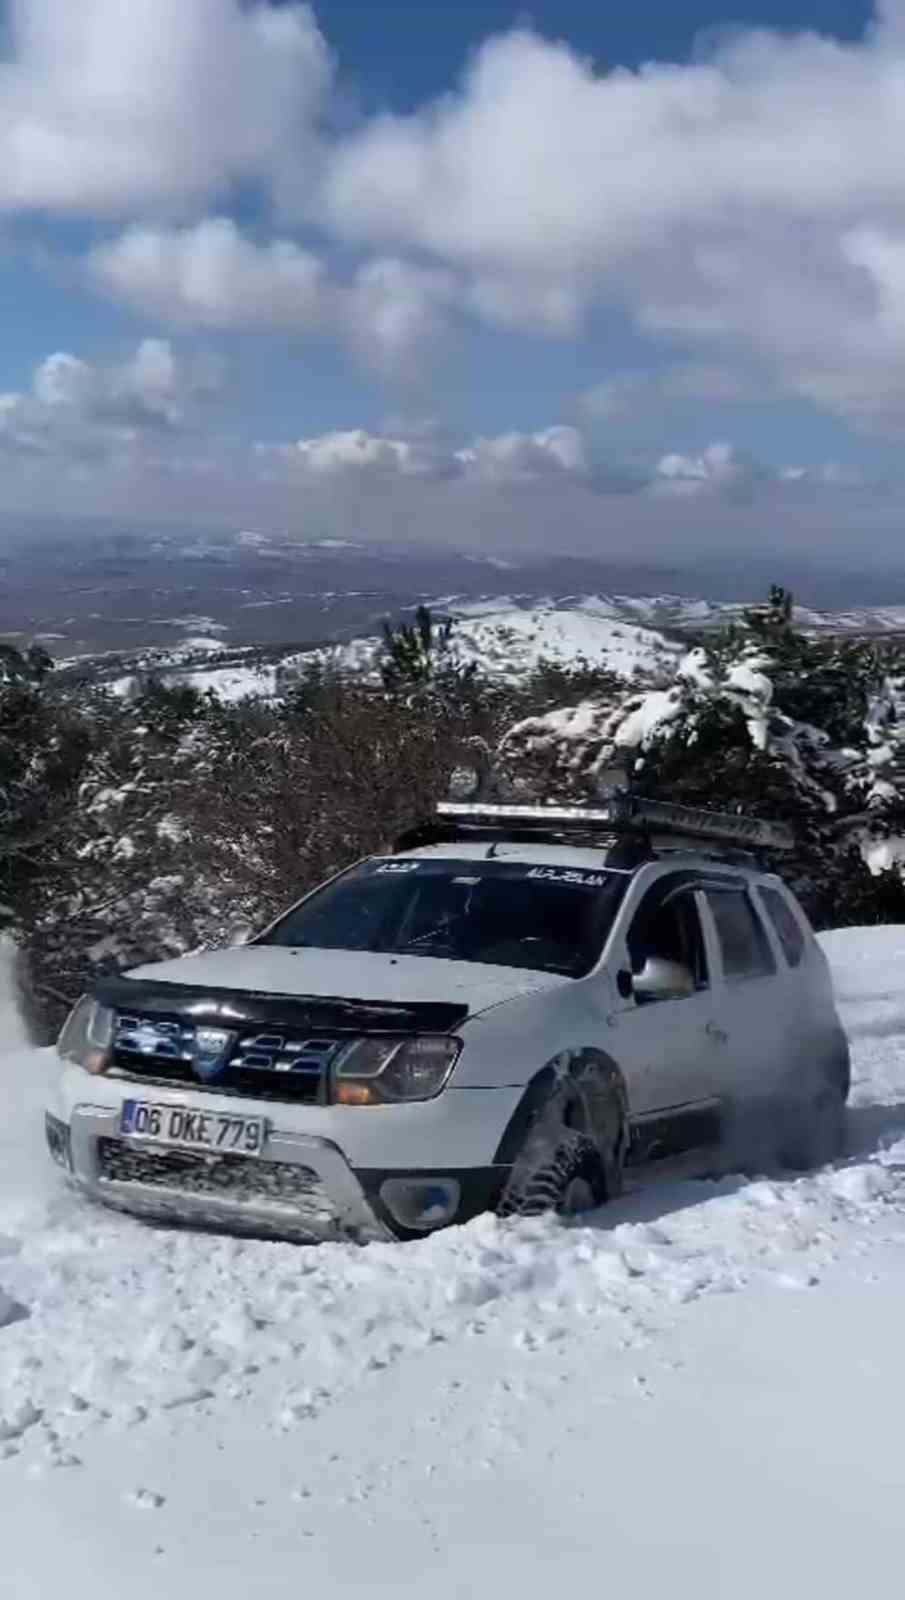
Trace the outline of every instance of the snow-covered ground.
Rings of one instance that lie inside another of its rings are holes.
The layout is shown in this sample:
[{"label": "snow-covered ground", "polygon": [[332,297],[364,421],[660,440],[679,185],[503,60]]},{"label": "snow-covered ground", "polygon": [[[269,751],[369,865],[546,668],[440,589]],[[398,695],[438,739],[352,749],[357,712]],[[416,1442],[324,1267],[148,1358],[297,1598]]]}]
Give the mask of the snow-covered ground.
[{"label": "snow-covered ground", "polygon": [[[450,657],[461,665],[475,664],[489,677],[517,683],[544,661],[564,667],[588,665],[609,670],[629,682],[639,675],[648,682],[670,672],[687,647],[678,636],[702,629],[711,631],[739,619],[746,608],[740,603],[716,602],[670,595],[579,594],[561,595],[492,594],[477,598],[448,593],[429,600],[434,612],[456,618]],[[163,630],[181,626],[191,631],[179,642],[122,658],[123,671],[114,675],[108,656],[92,658],[106,688],[115,694],[130,694],[136,674],[151,672],[170,683],[189,683],[201,692],[212,691],[225,702],[235,703],[249,696],[274,697],[284,674],[287,680],[311,664],[327,664],[343,673],[378,680],[382,640],[375,632],[314,649],[283,648],[274,652],[273,661],[261,662],[256,645],[230,646],[216,636],[227,628],[206,617],[158,619]],[[840,613],[795,608],[798,625],[812,633],[883,634],[905,632],[905,608],[876,608]],[[294,604],[293,594],[246,601],[244,610]],[[321,594],[324,601],[357,592],[345,590]],[[357,548],[335,542],[309,548]],[[77,658],[61,659],[62,668],[77,665]]]},{"label": "snow-covered ground", "polygon": [[[591,597],[569,608],[550,601],[531,608],[496,601],[457,608],[449,659],[461,666],[476,664],[486,676],[516,683],[544,661],[564,667],[588,665],[608,670],[629,681],[639,674],[648,681],[674,666],[683,650],[659,633],[621,618],[607,600]],[[275,697],[281,672],[287,682],[311,665],[325,665],[344,674],[378,681],[383,642],[379,636],[371,635],[334,646],[284,654],[279,666],[259,661],[256,650],[229,651],[229,660],[210,663],[198,660],[200,650],[212,655],[218,643],[195,637],[174,650],[150,653],[143,667],[172,684],[188,684],[202,693],[213,691],[224,703],[236,703],[249,696]],[[135,672],[105,680],[107,689],[116,694],[128,695],[134,686]]]},{"label": "snow-covered ground", "polygon": [[70,1194],[43,1157],[39,1112],[51,1054],[25,1049],[8,990],[3,998],[5,1116],[0,1123],[0,1521],[0,1583],[11,1600],[44,1600],[60,1591],[75,1600],[161,1600],[424,1595],[444,1600],[500,1591],[527,1596],[610,1591],[712,1600],[894,1592],[900,1582],[905,1474],[898,1417],[905,1301],[905,929],[875,929],[827,936],[856,1063],[848,1161],[814,1176],[667,1181],[579,1223],[478,1221],[418,1245],[301,1248],[156,1229],[93,1208]]},{"label": "snow-covered ground", "polygon": [[[543,661],[564,667],[589,666],[610,671],[629,681],[639,674],[650,677],[674,666],[682,649],[659,633],[622,618],[609,601],[589,596],[572,606],[550,601],[527,607],[505,602],[475,602],[451,607],[457,622],[450,643],[450,661],[461,666],[477,665],[485,676],[514,682],[526,676]],[[352,640],[347,644],[286,659],[287,669],[314,659],[327,662],[343,673],[366,676],[376,674],[383,642],[376,636]]]},{"label": "snow-covered ground", "polygon": [[[273,698],[276,692],[277,668],[254,661],[254,652],[248,651],[248,660],[220,667],[200,667],[188,662],[181,663],[178,652],[153,663],[154,673],[170,686],[188,685],[202,695],[212,691],[223,704],[236,704],[250,697]],[[131,674],[106,680],[104,687],[112,694],[125,697],[134,693],[136,674]],[[199,640],[192,641],[191,655],[201,648]]]}]

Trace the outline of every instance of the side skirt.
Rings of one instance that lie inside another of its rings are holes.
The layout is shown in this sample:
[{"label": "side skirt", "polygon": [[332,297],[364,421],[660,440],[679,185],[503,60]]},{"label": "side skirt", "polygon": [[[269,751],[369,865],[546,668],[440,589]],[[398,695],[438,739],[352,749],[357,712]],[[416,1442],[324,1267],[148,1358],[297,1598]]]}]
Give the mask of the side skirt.
[{"label": "side skirt", "polygon": [[721,1103],[717,1099],[670,1108],[632,1118],[630,1125],[630,1140],[626,1165],[637,1166],[668,1159],[695,1150],[717,1145],[720,1141],[721,1125]]}]

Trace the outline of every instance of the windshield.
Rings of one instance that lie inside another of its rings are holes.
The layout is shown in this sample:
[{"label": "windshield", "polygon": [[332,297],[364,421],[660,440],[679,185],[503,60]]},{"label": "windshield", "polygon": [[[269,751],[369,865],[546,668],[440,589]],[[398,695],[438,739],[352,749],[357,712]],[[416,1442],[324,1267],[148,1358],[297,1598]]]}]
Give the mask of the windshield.
[{"label": "windshield", "polygon": [[624,873],[495,861],[419,860],[394,858],[373,860],[348,872],[292,910],[258,942],[283,946],[393,953],[449,959],[583,976],[595,965],[628,880]]}]

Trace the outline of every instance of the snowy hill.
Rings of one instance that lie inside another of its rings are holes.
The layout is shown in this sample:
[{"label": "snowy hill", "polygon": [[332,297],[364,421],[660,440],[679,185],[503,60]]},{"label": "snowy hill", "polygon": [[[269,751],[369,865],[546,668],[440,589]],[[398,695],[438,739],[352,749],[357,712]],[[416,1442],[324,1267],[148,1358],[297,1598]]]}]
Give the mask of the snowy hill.
[{"label": "snowy hill", "polygon": [[4,1120],[0,1129],[0,1544],[4,1579],[13,1600],[40,1600],[62,1591],[99,1600],[194,1600],[215,1582],[220,1599],[416,1595],[458,1600],[493,1583],[530,1600],[586,1589],[590,1572],[630,1591],[720,1600],[890,1591],[900,1566],[905,1468],[894,1418],[905,1310],[905,1003],[901,982],[905,929],[873,928],[825,936],[855,1053],[848,1161],[807,1177],[678,1179],[633,1195],[581,1223],[477,1221],[416,1245],[293,1247],[150,1228],[72,1197],[42,1153],[41,1106],[50,1053],[23,1051],[5,988]]},{"label": "snowy hill", "polygon": [[[588,665],[614,672],[628,681],[639,675],[651,682],[673,665],[682,652],[682,644],[622,616],[605,600],[589,597],[567,607],[552,600],[528,607],[507,598],[453,605],[437,603],[437,612],[456,618],[449,659],[458,666],[477,665],[483,675],[512,682],[522,679],[543,661],[563,667]],[[221,640],[192,636],[184,645],[89,663],[61,662],[62,673],[81,671],[117,694],[127,694],[135,677],[152,673],[168,683],[186,683],[203,693],[211,691],[225,702],[236,702],[251,694],[271,698],[314,662],[351,676],[377,680],[382,641],[374,634],[344,643],[302,651],[291,647],[269,650],[228,648]]]},{"label": "snowy hill", "polygon": [[[562,607],[553,602],[532,607],[486,602],[440,608],[457,620],[450,644],[450,661],[457,666],[477,666],[484,676],[512,681],[522,679],[544,661],[564,668],[586,665],[608,670],[630,681],[639,673],[649,679],[676,662],[682,648],[653,630],[627,623],[605,603],[588,601],[574,607]],[[366,677],[375,675],[382,642],[376,635],[317,653],[317,657],[342,672]],[[283,663],[287,669],[305,664],[304,653]]]},{"label": "snowy hill", "polygon": [[[456,619],[451,659],[465,666],[475,662],[483,674],[512,682],[524,677],[543,660],[562,667],[588,665],[611,671],[629,681],[639,674],[649,682],[658,680],[686,649],[689,636],[715,629],[741,617],[743,605],[668,595],[583,594],[538,596],[516,593],[480,596],[449,593],[426,598],[435,613]],[[226,628],[209,618],[187,617],[181,621],[185,636],[177,642],[132,653],[59,661],[59,669],[126,694],[134,676],[153,672],[167,682],[184,682],[231,703],[253,694],[271,698],[306,665],[316,661],[355,676],[375,677],[381,636],[376,632],[300,650],[298,644],[259,646],[229,644]],[[905,608],[865,608],[838,613],[797,607],[795,615],[799,627],[810,634],[892,637],[905,632]],[[403,606],[396,614],[410,615],[414,607]],[[285,611],[288,633],[293,611]]]}]

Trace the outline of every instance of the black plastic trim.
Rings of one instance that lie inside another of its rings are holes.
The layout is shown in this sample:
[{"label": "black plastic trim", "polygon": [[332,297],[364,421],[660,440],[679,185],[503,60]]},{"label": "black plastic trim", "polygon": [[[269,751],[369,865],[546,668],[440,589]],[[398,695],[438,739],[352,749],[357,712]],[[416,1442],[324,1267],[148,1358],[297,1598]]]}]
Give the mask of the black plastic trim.
[{"label": "black plastic trim", "polygon": [[553,1068],[548,1066],[539,1071],[528,1085],[505,1129],[494,1156],[495,1163],[510,1166],[514,1163],[522,1147],[534,1116],[544,1103],[555,1084],[556,1078]]},{"label": "black plastic trim", "polygon": [[439,1002],[382,1002],[339,997],[305,996],[170,983],[148,978],[117,977],[101,979],[95,987],[95,997],[104,1005],[118,1011],[136,1011],[169,1017],[186,1017],[202,1025],[235,1026],[245,1024],[272,1023],[278,1018],[295,1027],[354,1032],[396,1033],[450,1032],[468,1017],[468,1005]]},{"label": "black plastic trim", "polygon": [[451,1179],[459,1183],[461,1196],[458,1210],[448,1226],[464,1223],[483,1213],[495,1210],[509,1175],[509,1167],[495,1166],[470,1169],[355,1169],[355,1174],[375,1215],[401,1240],[423,1239],[429,1235],[425,1229],[413,1230],[401,1226],[380,1198],[380,1186],[388,1179],[427,1181],[434,1179]]},{"label": "black plastic trim", "polygon": [[722,1107],[718,1099],[676,1107],[630,1120],[630,1143],[627,1158],[627,1165],[637,1166],[683,1154],[689,1151],[718,1144],[721,1136]]}]

